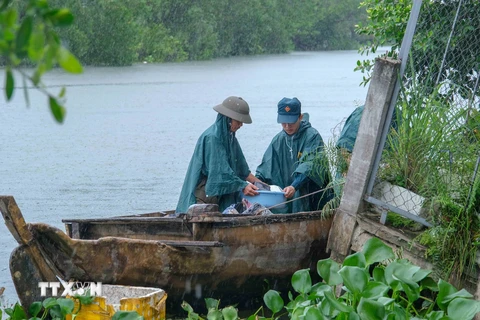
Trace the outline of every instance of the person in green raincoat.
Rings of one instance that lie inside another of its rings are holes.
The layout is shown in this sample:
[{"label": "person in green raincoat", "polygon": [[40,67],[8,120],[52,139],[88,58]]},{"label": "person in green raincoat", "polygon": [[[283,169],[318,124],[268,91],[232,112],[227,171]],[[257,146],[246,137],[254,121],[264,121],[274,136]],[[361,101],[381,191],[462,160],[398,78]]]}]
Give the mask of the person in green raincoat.
[{"label": "person in green raincoat", "polygon": [[230,205],[241,201],[240,192],[252,196],[258,194],[257,187],[252,184],[259,180],[250,171],[241,148],[235,135],[237,130],[241,128],[244,123],[251,124],[252,120],[249,114],[249,107],[246,101],[239,97],[232,96],[227,98],[220,104],[214,107],[218,113],[215,123],[202,133],[198,140],[188,168],[176,210],[176,214],[187,212],[190,205],[200,203],[218,204],[220,212]]},{"label": "person in green raincoat", "polygon": [[285,200],[298,199],[287,203],[283,208],[272,208],[272,213],[293,213],[306,211],[319,210],[332,198],[333,192],[329,189],[319,192],[315,192],[326,188],[330,181],[328,167],[312,170],[314,158],[322,155],[324,144],[322,137],[316,129],[310,125],[308,113],[301,114],[301,102],[296,97],[281,99],[278,104],[277,120],[282,126],[282,130],[273,138],[264,155],[261,163],[256,170],[255,176],[267,184],[280,186],[285,194]]},{"label": "person in green raincoat", "polygon": [[[342,194],[343,187],[350,163],[353,151],[358,133],[361,120],[365,105],[361,105],[354,109],[354,110],[346,120],[335,146],[339,152],[339,162],[336,170],[335,181],[335,192],[337,196],[341,196]],[[398,127],[397,123],[398,123],[396,108],[393,111],[391,126],[391,130],[397,131]]]}]

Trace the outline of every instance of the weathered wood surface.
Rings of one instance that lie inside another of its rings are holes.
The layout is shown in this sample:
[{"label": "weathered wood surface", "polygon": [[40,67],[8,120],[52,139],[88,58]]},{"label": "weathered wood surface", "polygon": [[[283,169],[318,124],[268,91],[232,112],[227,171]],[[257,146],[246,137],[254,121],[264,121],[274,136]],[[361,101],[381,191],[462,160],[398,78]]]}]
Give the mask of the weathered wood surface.
[{"label": "weathered wood surface", "polygon": [[336,214],[327,246],[332,252],[332,259],[341,260],[349,253],[356,220],[354,216],[365,208],[364,198],[379,145],[381,135],[397,78],[398,71],[400,66],[400,61],[378,58],[375,63],[374,70],[367,95],[364,109],[347,176],[339,209]]},{"label": "weathered wood surface", "polygon": [[13,196],[0,196],[0,211],[7,227],[18,243],[25,246],[25,250],[35,265],[39,272],[46,281],[56,281],[54,265],[47,259],[45,259],[45,254],[41,246],[28,227],[19,208],[14,199]]},{"label": "weathered wood surface", "polygon": [[[299,269],[310,268],[315,271],[317,260],[329,257],[324,250],[333,218],[324,218],[320,211],[288,215],[221,217],[202,216],[175,218],[141,217],[133,218],[97,219],[67,222],[71,232],[81,237],[84,228],[96,228],[98,237],[90,240],[72,239],[60,230],[46,224],[34,223],[27,225],[31,236],[42,250],[42,257],[51,264],[55,274],[66,280],[99,282],[110,284],[156,287],[164,289],[168,295],[168,304],[178,308],[183,300],[203,306],[205,297],[221,299],[223,303],[234,303],[253,298],[261,299],[265,290],[261,284],[267,280],[271,289],[289,287],[292,274]],[[39,281],[47,281],[32,261],[32,257],[28,254],[29,246],[17,247],[17,254],[12,255],[11,267],[12,273],[23,275],[13,279],[21,302],[31,302],[40,294],[26,288],[37,288]],[[130,230],[131,234],[126,234],[124,230]]]},{"label": "weathered wood surface", "polygon": [[114,218],[90,219],[76,219],[62,220],[65,224],[67,233],[70,237],[77,239],[96,239],[107,236],[114,236],[138,239],[151,240],[161,240],[165,239],[174,240],[191,240],[198,237],[198,235],[194,236],[194,229],[199,230],[203,228],[199,225],[209,225],[213,223],[215,228],[225,228],[252,227],[256,225],[260,225],[280,223],[286,223],[288,224],[301,221],[324,220],[331,220],[324,217],[322,211],[314,211],[283,215],[256,216],[250,215],[222,215],[215,211],[212,215],[202,215],[190,217],[185,215],[178,217],[147,217],[141,216],[134,218],[129,217],[125,218],[120,217]]},{"label": "weathered wood surface", "polygon": [[366,241],[373,237],[379,238],[391,247],[398,255],[408,259],[413,263],[425,269],[433,270],[434,266],[425,259],[426,247],[423,246],[413,241],[414,239],[411,234],[407,234],[397,229],[393,229],[378,222],[375,218],[379,219],[377,215],[371,215],[368,211],[357,215],[357,224],[352,236],[351,250],[356,252],[361,251]]}]

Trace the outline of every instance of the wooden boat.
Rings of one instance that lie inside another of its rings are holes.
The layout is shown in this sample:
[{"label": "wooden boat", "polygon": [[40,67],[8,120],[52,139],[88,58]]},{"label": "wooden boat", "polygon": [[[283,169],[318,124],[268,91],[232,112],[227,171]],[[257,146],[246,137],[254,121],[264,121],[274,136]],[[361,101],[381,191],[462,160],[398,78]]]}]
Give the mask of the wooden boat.
[{"label": "wooden boat", "polygon": [[100,282],[108,284],[155,287],[164,289],[167,294],[167,313],[177,311],[183,300],[195,306],[205,306],[204,298],[220,299],[222,306],[231,303],[254,303],[253,308],[262,305],[263,294],[269,289],[287,290],[292,274],[299,269],[310,268],[315,271],[317,260],[328,257],[325,250],[332,219],[324,217],[321,211],[306,212],[293,214],[261,216],[223,215],[218,212],[204,215],[171,217],[170,212],[163,212],[98,219],[65,220],[66,233],[54,227],[41,223],[26,224],[13,196],[0,196],[0,210],[9,229],[20,245],[11,254],[10,267],[13,280],[22,306],[37,300],[44,300],[39,295],[38,281],[57,281],[56,276],[66,280]]}]

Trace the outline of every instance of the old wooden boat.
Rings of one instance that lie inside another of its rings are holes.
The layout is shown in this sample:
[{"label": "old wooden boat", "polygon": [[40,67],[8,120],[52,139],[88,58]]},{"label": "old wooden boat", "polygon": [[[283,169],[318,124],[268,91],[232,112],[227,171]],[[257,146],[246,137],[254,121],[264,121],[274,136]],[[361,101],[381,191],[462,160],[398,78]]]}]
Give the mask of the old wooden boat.
[{"label": "old wooden boat", "polygon": [[66,280],[99,282],[110,284],[155,287],[164,289],[167,294],[167,313],[179,308],[183,300],[195,305],[204,306],[204,297],[221,299],[222,305],[230,303],[254,303],[257,307],[261,305],[264,292],[269,289],[285,290],[290,283],[291,276],[296,270],[307,268],[315,270],[317,261],[328,256],[325,250],[332,219],[317,211],[284,215],[252,216],[212,214],[194,216],[186,215],[171,217],[170,212],[163,212],[98,219],[65,220],[66,232],[42,223],[26,223],[13,197],[0,195],[0,210],[9,229],[20,245],[11,254],[10,267],[12,276],[21,304],[26,305],[40,299],[38,281],[56,281],[56,275]]}]

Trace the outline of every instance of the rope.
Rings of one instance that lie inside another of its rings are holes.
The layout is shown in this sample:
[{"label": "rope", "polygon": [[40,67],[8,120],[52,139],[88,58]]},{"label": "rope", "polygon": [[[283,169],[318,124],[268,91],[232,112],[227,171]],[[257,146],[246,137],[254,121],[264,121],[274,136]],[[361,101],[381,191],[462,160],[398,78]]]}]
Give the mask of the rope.
[{"label": "rope", "polygon": [[333,186],[332,186],[321,189],[308,194],[292,199],[267,208],[264,210],[268,209],[269,210],[276,207],[282,206],[288,203],[304,198],[318,193],[324,191],[328,189],[333,189]]}]

